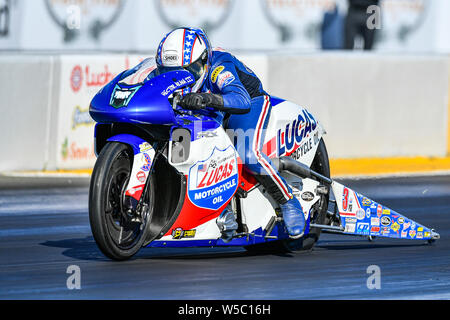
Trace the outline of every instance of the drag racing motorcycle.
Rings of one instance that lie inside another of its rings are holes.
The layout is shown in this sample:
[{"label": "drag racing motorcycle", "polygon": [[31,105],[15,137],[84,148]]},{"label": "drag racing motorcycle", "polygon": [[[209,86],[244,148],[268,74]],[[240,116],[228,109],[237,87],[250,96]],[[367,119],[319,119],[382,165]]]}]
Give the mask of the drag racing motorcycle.
[{"label": "drag racing motorcycle", "polygon": [[291,102],[271,96],[272,109],[263,149],[289,184],[302,206],[307,223],[304,237],[290,240],[277,204],[251,174],[246,171],[234,146],[234,136],[214,119],[215,110],[211,108],[195,112],[182,109],[178,104],[183,94],[196,80],[188,71],[181,69],[163,73],[157,69],[154,59],[147,59],[134,68],[120,74],[102,89],[91,101],[90,115],[97,123],[95,127],[95,152],[98,157],[92,174],[89,195],[89,213],[91,229],[97,245],[106,256],[115,260],[125,260],[135,255],[141,247],[202,247],[241,246],[251,251],[269,250],[309,250],[315,245],[322,231],[370,237],[385,237],[434,241],[440,237],[436,232],[382,205],[331,179],[328,156],[323,137],[326,131],[308,110]]}]

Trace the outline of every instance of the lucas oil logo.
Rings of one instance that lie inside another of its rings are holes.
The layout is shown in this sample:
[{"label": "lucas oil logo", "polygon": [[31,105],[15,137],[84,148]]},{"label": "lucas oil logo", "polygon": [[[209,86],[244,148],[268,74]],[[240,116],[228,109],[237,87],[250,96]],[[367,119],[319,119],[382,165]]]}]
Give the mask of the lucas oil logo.
[{"label": "lucas oil logo", "polygon": [[230,200],[236,191],[238,184],[238,173],[236,153],[234,148],[231,146],[224,150],[219,150],[215,148],[212,154],[208,159],[196,163],[189,171],[189,176],[188,195],[191,202],[198,207],[214,210],[218,209]]},{"label": "lucas oil logo", "polygon": [[277,137],[278,155],[280,156],[285,155],[289,156],[300,146],[302,155],[306,153],[313,148],[313,144],[318,144],[318,139],[315,135],[314,139],[311,137],[309,137],[310,133],[314,131],[317,126],[317,122],[313,116],[307,111],[303,110],[294,121],[287,124],[284,130],[280,129],[278,132]]}]

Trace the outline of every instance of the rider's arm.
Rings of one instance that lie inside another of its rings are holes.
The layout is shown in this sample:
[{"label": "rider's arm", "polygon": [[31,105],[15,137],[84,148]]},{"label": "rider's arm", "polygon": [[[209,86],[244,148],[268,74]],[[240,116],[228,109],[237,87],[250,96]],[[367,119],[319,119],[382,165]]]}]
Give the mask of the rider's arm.
[{"label": "rider's arm", "polygon": [[238,77],[234,64],[230,62],[226,62],[214,67],[211,73],[210,81],[211,81],[213,92],[221,95],[223,99],[223,108],[216,108],[218,110],[233,114],[243,114],[249,112],[251,100],[250,96]]},{"label": "rider's arm", "polygon": [[208,81],[211,83],[207,86],[210,88],[211,93],[190,93],[184,96],[179,105],[188,109],[202,109],[206,107],[211,107],[219,111],[220,111],[232,114],[244,114],[250,112],[251,97],[241,82],[237,74],[234,64],[230,62],[224,62],[214,68]]}]

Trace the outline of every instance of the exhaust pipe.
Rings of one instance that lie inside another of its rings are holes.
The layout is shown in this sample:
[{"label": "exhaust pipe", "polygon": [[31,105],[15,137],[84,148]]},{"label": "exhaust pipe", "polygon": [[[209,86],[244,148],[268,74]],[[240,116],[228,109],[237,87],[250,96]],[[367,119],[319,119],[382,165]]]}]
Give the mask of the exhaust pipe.
[{"label": "exhaust pipe", "polygon": [[278,171],[286,171],[297,176],[301,178],[316,178],[325,184],[330,185],[333,183],[332,179],[324,176],[312,170],[307,166],[289,157],[284,156],[277,159],[272,159],[272,162]]}]

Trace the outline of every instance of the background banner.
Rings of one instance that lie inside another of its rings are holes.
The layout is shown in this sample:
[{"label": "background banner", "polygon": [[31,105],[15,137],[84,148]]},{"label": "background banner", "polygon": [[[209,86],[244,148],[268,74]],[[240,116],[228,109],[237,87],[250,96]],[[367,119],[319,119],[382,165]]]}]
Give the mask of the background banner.
[{"label": "background banner", "polygon": [[[220,46],[233,50],[282,50],[308,51],[321,49],[324,21],[331,16],[342,23],[332,24],[336,38],[343,35],[344,23],[348,5],[346,0],[250,0],[243,1],[231,0],[0,0],[0,48],[23,50],[65,50],[128,51],[154,51],[160,40],[168,31],[179,26],[195,26],[204,28],[210,37],[214,46]],[[450,22],[446,15],[450,10],[450,0],[380,0],[380,25],[376,35],[375,49],[383,51],[429,53],[427,52],[446,53],[450,52],[450,38],[448,34]]]}]

